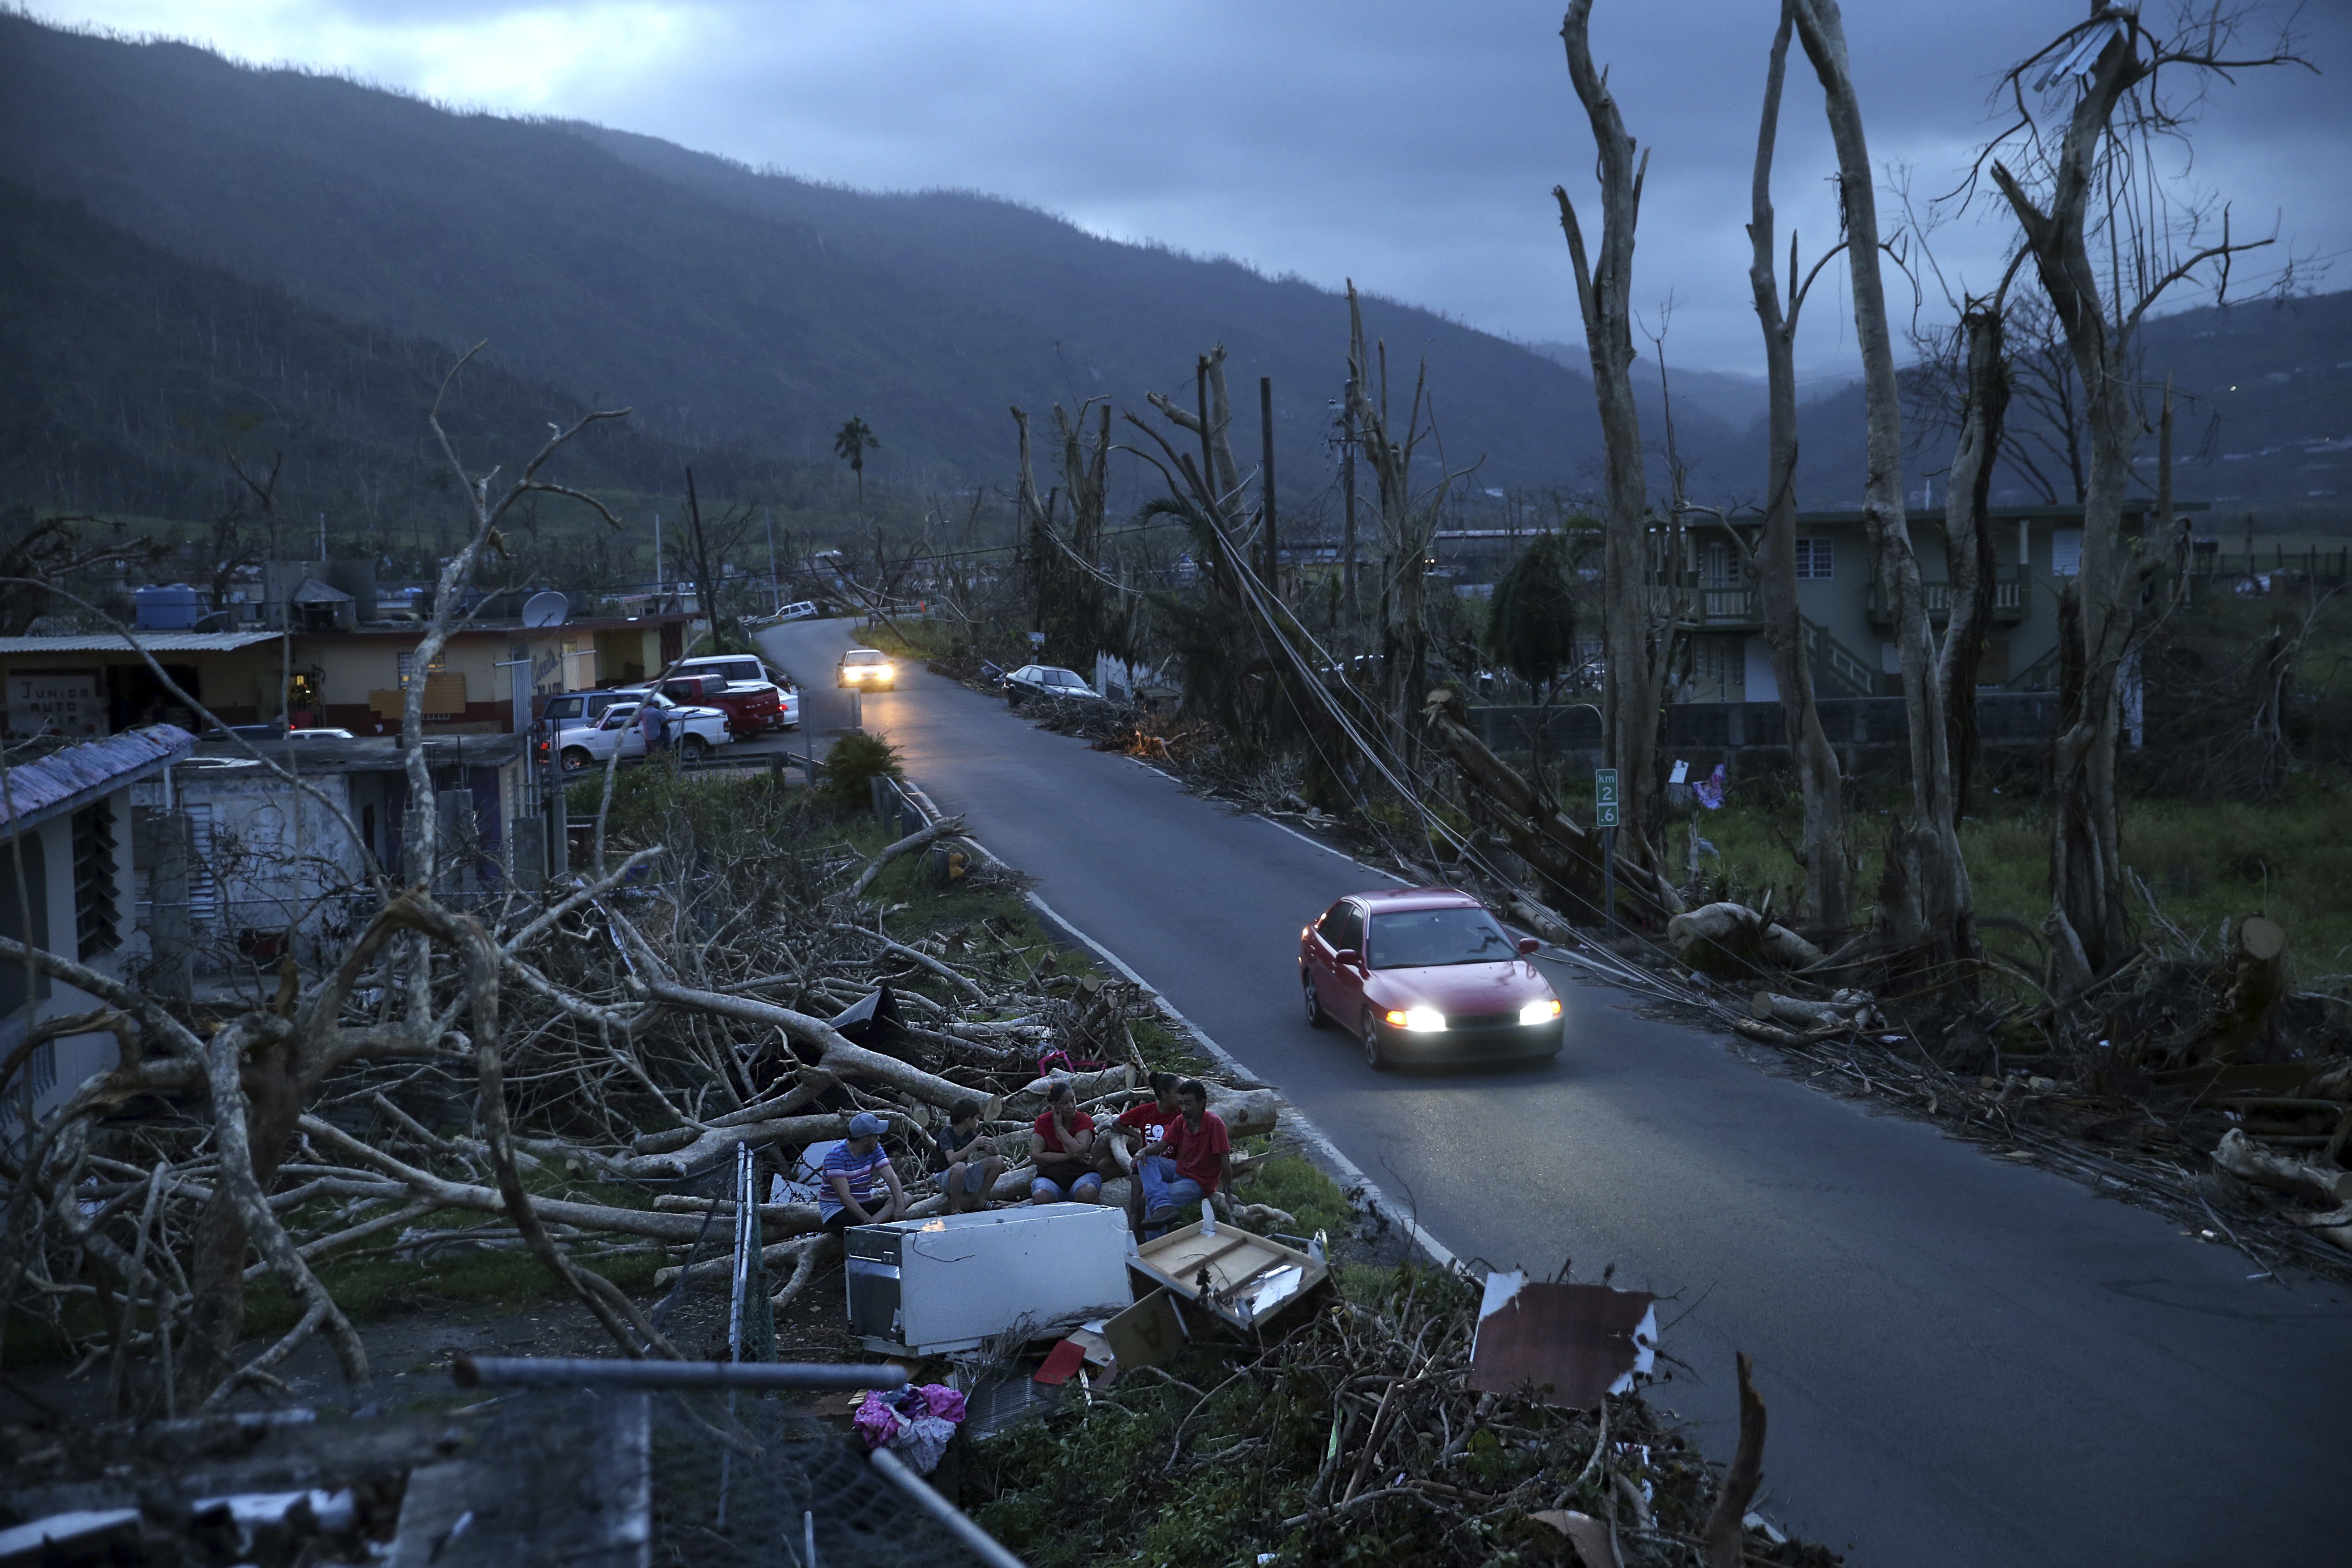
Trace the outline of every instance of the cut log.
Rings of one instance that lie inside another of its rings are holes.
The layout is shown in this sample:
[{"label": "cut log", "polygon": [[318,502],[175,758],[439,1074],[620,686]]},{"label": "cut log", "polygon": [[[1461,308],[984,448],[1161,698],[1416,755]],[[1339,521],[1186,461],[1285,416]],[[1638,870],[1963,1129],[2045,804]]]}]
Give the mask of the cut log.
[{"label": "cut log", "polygon": [[2201,1031],[2188,1051],[2190,1062],[2231,1062],[2269,1033],[2276,1006],[2287,991],[2283,956],[2286,945],[2284,931],[2273,921],[2256,915],[2240,923],[2229,962],[2226,989],[2205,1020]]},{"label": "cut log", "polygon": [[1274,1090],[1265,1089],[1241,1090],[1213,1082],[1204,1085],[1208,1091],[1208,1110],[1220,1117],[1233,1140],[1274,1131],[1278,1122],[1281,1100]]},{"label": "cut log", "polygon": [[[686,1147],[667,1152],[634,1156],[613,1162],[621,1173],[634,1180],[673,1180],[695,1174],[730,1156],[738,1144],[763,1147],[775,1144],[796,1146],[845,1136],[849,1113],[832,1112],[705,1129]],[[893,1118],[893,1131],[902,1138],[920,1131],[902,1116]]]},{"label": "cut log", "polygon": [[1125,1065],[1081,1074],[1057,1070],[1029,1083],[1007,1100],[1006,1110],[1010,1114],[1033,1116],[1043,1113],[1048,1092],[1056,1082],[1069,1082],[1080,1103],[1113,1092],[1135,1087],[1133,1068]]},{"label": "cut log", "polygon": [[2247,1182],[2335,1204],[2352,1202],[2352,1173],[2332,1163],[2279,1153],[2260,1145],[2234,1127],[2225,1133],[2211,1155],[2214,1163],[2221,1170]]},{"label": "cut log", "polygon": [[1815,945],[1748,907],[1732,902],[1716,902],[1676,916],[1667,924],[1667,941],[1686,964],[1720,977],[1734,978],[1766,966],[1799,971],[1824,962],[1826,955]]},{"label": "cut log", "polygon": [[1751,998],[1751,1016],[1759,1022],[1776,1022],[1805,1030],[1863,1023],[1869,1009],[1866,1000],[1832,1001],[1811,1001],[1758,989]]},{"label": "cut log", "polygon": [[2352,1252],[2352,1204],[2332,1211],[2288,1216],[2290,1223],[2307,1228],[2322,1240],[2348,1252]]}]

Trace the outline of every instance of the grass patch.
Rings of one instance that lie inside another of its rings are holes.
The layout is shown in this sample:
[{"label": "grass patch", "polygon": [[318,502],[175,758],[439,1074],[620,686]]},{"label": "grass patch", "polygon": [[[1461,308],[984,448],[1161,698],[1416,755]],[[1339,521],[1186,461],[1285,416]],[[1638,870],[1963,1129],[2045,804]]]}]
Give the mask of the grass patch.
[{"label": "grass patch", "polygon": [[1311,1237],[1319,1230],[1335,1238],[1346,1235],[1354,1215],[1346,1195],[1334,1181],[1300,1154],[1279,1154],[1246,1173],[1235,1185],[1234,1195],[1240,1202],[1265,1204],[1293,1214],[1297,1223],[1297,1234]]},{"label": "grass patch", "polygon": [[951,658],[965,650],[961,630],[943,622],[905,618],[895,623],[878,622],[863,631],[864,644],[898,658],[920,661]]},{"label": "grass patch", "polygon": [[[2167,917],[2192,933],[2213,934],[2221,921],[2261,913],[2279,921],[2290,934],[2292,962],[2301,984],[2352,969],[2352,902],[2342,890],[2352,884],[2352,838],[2344,826],[2352,787],[2340,773],[2296,774],[2287,798],[2273,805],[2130,797],[2123,804],[2123,861],[2147,883]],[[2048,909],[2048,813],[2038,800],[2015,803],[1980,790],[1978,815],[1963,824],[1960,836],[1979,912],[2009,915],[2036,927]],[[1711,893],[1751,902],[1773,889],[1778,910],[1794,907],[1803,879],[1789,849],[1801,826],[1798,803],[1759,790],[1707,816],[1701,827],[1721,858],[1706,861]],[[1849,823],[1860,865],[1854,886],[1864,903],[1878,882],[1890,803],[1873,799],[1853,814]],[[1678,861],[1682,830],[1678,825],[1670,837]],[[2143,931],[2149,922],[2135,906]]]}]

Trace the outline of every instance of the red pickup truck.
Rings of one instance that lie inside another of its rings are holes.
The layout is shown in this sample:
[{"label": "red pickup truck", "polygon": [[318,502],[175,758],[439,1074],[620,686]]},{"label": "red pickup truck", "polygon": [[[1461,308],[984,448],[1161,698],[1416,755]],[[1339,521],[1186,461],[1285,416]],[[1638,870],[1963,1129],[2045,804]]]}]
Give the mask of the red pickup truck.
[{"label": "red pickup truck", "polygon": [[722,675],[705,673],[677,674],[660,682],[659,689],[675,702],[719,709],[725,713],[728,731],[738,739],[751,739],[777,725],[781,717],[779,694],[773,686],[753,687],[730,681]]}]

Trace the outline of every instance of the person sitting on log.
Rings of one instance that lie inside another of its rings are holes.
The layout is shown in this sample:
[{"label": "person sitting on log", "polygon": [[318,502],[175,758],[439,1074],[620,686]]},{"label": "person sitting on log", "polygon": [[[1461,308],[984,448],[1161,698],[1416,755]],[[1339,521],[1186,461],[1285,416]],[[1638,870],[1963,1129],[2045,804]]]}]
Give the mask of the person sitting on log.
[{"label": "person sitting on log", "polygon": [[1090,1204],[1099,1202],[1103,1177],[1093,1169],[1097,1142],[1092,1116],[1077,1109],[1075,1091],[1067,1079],[1056,1079],[1048,1093],[1048,1109],[1034,1123],[1032,1157],[1036,1172],[1031,1186],[1031,1202],[1042,1205],[1067,1200]]},{"label": "person sitting on log", "polygon": [[986,1208],[995,1182],[1005,1171],[1004,1160],[996,1152],[995,1141],[980,1131],[981,1108],[975,1099],[963,1098],[950,1108],[948,1122],[933,1135],[944,1167],[940,1184],[950,1214]]},{"label": "person sitting on log", "polygon": [[[823,1169],[824,1187],[820,1194],[820,1216],[824,1229],[838,1234],[849,1226],[886,1223],[902,1216],[908,1203],[896,1173],[880,1142],[887,1123],[872,1111],[860,1111],[850,1121],[847,1138],[834,1146],[825,1156]],[[888,1200],[876,1205],[877,1187],[887,1187]]]},{"label": "person sitting on log", "polygon": [[1175,1092],[1181,1114],[1165,1126],[1161,1152],[1145,1157],[1137,1167],[1144,1194],[1144,1227],[1147,1240],[1173,1226],[1182,1207],[1196,1205],[1218,1191],[1224,1179],[1231,1145],[1227,1127],[1222,1119],[1207,1110],[1207,1089],[1198,1079],[1183,1079]]},{"label": "person sitting on log", "polygon": [[[1096,1169],[1108,1179],[1128,1174],[1130,1167],[1147,1154],[1159,1154],[1166,1126],[1181,1115],[1175,1093],[1181,1079],[1175,1073],[1154,1070],[1146,1079],[1154,1098],[1124,1110],[1117,1119],[1111,1135],[1099,1139]],[[1124,1164],[1118,1159],[1118,1152],[1122,1148],[1129,1158]]]}]

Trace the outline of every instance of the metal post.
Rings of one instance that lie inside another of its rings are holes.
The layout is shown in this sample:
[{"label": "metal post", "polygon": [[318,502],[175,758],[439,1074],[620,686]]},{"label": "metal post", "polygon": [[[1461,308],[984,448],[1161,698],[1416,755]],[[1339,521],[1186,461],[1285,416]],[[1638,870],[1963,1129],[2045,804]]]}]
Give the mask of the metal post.
[{"label": "metal post", "polygon": [[781,595],[774,546],[772,524],[772,507],[762,507],[765,516],[767,548],[770,560],[770,570],[772,592],[772,614],[781,614]]},{"label": "metal post", "polygon": [[1614,827],[1604,827],[1601,831],[1603,846],[1604,893],[1604,929],[1609,939],[1613,942],[1617,934],[1614,888],[1613,847]]}]

